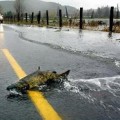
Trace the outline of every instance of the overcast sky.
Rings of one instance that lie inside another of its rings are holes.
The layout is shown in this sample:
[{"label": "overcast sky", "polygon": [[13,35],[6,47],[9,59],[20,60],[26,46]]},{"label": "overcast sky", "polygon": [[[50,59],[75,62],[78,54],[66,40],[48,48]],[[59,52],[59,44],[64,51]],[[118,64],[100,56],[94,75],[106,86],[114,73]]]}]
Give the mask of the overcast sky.
[{"label": "overcast sky", "polygon": [[44,0],[42,1],[55,2],[62,4],[63,5],[68,5],[73,6],[77,8],[83,7],[84,9],[95,8],[102,6],[106,6],[107,5],[116,7],[118,3],[119,6],[120,4],[120,0]]}]

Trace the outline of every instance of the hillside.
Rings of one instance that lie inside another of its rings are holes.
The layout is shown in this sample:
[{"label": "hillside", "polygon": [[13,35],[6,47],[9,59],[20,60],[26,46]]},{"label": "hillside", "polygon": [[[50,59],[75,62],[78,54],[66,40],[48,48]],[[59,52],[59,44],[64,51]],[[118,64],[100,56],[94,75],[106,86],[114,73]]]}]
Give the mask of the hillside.
[{"label": "hillside", "polygon": [[0,1],[0,5],[2,8],[2,12],[6,12],[10,11],[14,12],[14,6],[13,8],[14,4],[14,1]]},{"label": "hillside", "polygon": [[[67,13],[65,11],[65,6],[63,6],[57,3],[50,2],[46,2],[39,0],[24,0],[24,9],[25,7],[24,12],[30,13],[33,12],[38,13],[38,11],[40,11],[44,14],[46,10],[49,10],[49,12],[54,13],[56,13],[58,9],[58,8],[62,9],[63,14]],[[14,5],[14,1],[0,1],[0,5],[2,8],[4,13],[10,11],[15,12]],[[74,13],[78,10],[76,8],[69,6],[67,6],[68,12],[70,14],[76,14]]]}]

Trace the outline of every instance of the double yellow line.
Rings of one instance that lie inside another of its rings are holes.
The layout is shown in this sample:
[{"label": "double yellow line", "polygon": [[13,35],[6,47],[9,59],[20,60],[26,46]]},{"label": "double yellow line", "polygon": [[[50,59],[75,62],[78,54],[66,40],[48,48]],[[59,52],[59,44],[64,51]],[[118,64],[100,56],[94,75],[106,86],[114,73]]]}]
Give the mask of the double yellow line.
[{"label": "double yellow line", "polygon": [[[40,114],[43,119],[44,120],[62,120],[58,114],[48,102],[44,97],[41,92],[33,91],[27,91],[28,94],[30,98],[34,104],[37,109],[39,114]],[[2,50],[4,54],[8,60],[13,69],[17,75],[19,79],[20,79],[26,76],[26,74],[14,58],[7,49],[2,49]]]}]

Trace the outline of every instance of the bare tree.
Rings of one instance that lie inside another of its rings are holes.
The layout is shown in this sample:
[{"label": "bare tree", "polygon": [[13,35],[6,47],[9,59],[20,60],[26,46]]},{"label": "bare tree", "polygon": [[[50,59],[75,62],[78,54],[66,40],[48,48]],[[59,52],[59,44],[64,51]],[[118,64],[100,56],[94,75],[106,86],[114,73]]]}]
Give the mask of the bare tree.
[{"label": "bare tree", "polygon": [[25,9],[24,5],[23,1],[24,3],[24,0],[15,0],[14,6],[16,13],[18,22],[21,20],[23,20],[23,14]]},{"label": "bare tree", "polygon": [[18,14],[20,15],[24,13],[25,8],[23,2],[23,0],[15,0],[14,7],[17,15]]}]

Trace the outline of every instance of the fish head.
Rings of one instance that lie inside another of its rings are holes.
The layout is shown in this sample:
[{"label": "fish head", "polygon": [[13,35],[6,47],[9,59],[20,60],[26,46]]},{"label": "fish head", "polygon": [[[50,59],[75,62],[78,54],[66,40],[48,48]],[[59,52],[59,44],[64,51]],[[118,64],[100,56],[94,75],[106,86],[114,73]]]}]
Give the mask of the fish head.
[{"label": "fish head", "polygon": [[14,85],[16,84],[11,84],[13,85],[10,85],[5,89],[9,91],[15,89],[16,89],[18,88]]}]

